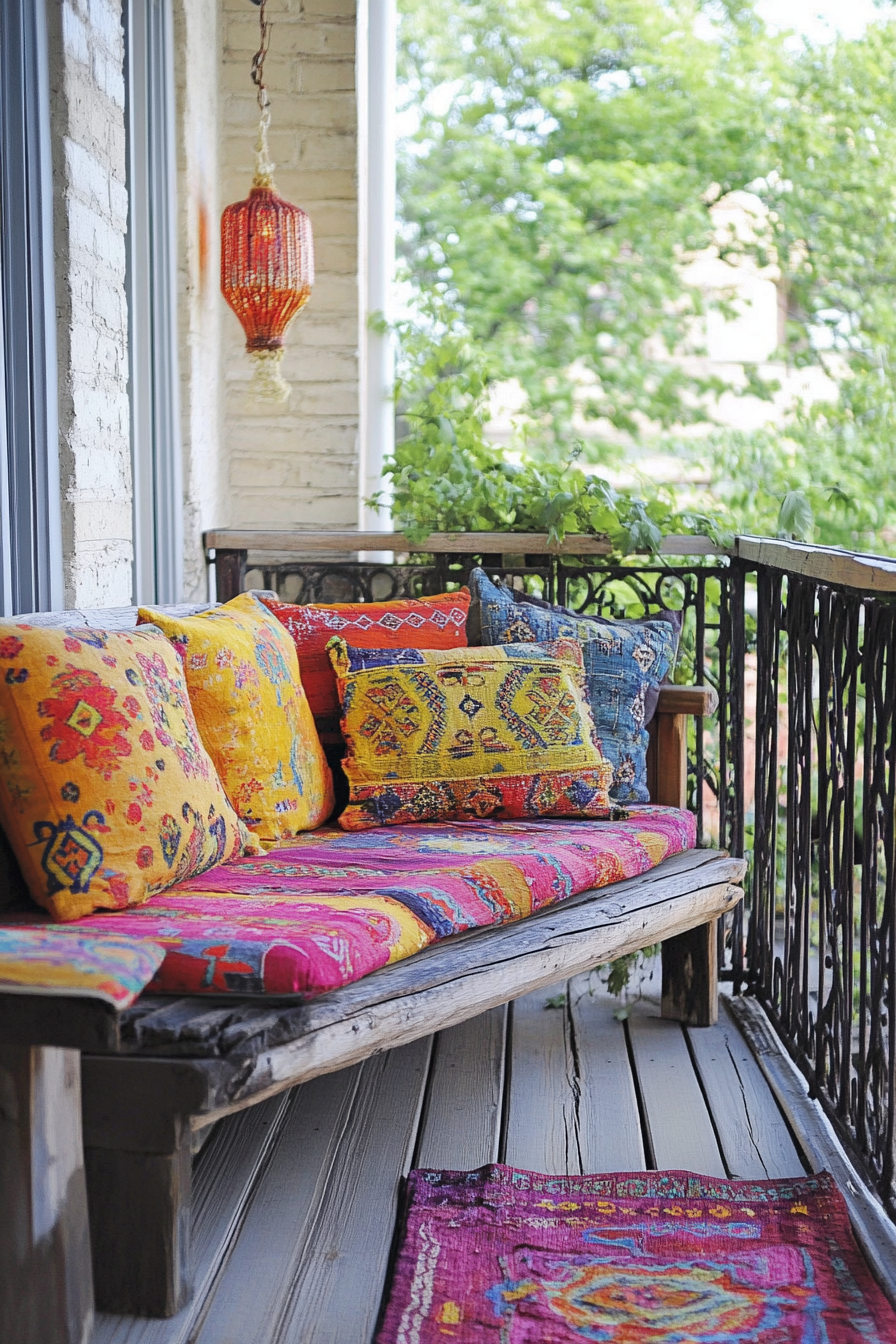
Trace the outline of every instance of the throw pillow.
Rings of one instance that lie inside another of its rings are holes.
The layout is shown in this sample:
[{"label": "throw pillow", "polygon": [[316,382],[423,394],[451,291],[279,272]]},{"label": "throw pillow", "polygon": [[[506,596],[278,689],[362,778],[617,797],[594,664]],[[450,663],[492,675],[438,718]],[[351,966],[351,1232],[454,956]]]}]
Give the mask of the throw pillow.
[{"label": "throw pillow", "polygon": [[230,805],[213,764],[200,739],[178,656],[158,632],[44,628],[8,623],[0,626],[0,819],[33,898],[59,921],[71,920],[97,909],[125,907],[241,854],[261,851]]},{"label": "throw pillow", "polygon": [[339,720],[340,709],[336,681],[327,653],[327,645],[334,636],[340,636],[356,648],[408,647],[434,649],[453,649],[467,646],[466,623],[470,600],[469,589],[463,588],[458,591],[429,597],[382,602],[296,605],[265,598],[264,602],[288,630],[295,643],[304,685],[321,741],[342,748]]},{"label": "throw pillow", "polygon": [[466,650],[358,649],[337,636],[328,645],[342,704],[342,728],[347,746],[344,767],[350,787],[349,802],[338,822],[346,831],[413,821],[540,817],[607,817],[612,814],[608,793],[612,773],[597,744],[583,676],[582,652],[577,642],[568,640]]},{"label": "throw pillow", "polygon": [[158,627],[181,655],[189,694],[201,737],[218,771],[228,797],[239,816],[261,840],[274,842],[320,826],[331,815],[334,806],[331,773],[323,754],[303,687],[294,643],[279,621],[251,594],[243,594],[222,606],[192,617],[176,618],[153,608],[140,608],[139,618]]},{"label": "throw pillow", "polygon": [[647,724],[655,706],[659,685],[673,666],[678,640],[678,625],[666,619],[630,621],[579,615],[567,609],[531,601],[490,580],[480,568],[471,573],[471,587],[479,609],[483,643],[503,645],[560,638],[574,638],[582,647],[589,702],[602,752],[613,768],[612,797],[620,803],[649,801],[646,776]]}]

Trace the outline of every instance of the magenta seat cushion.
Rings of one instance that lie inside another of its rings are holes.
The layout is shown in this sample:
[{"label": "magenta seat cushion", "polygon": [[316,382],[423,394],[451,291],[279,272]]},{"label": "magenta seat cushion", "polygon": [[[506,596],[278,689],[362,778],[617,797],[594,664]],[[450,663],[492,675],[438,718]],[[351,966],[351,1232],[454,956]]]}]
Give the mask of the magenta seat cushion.
[{"label": "magenta seat cushion", "polygon": [[[646,804],[632,808],[627,821],[546,821],[425,823],[352,834],[333,827],[297,836],[261,857],[245,857],[177,885],[131,909],[87,916],[77,926],[92,933],[127,934],[162,945],[166,954],[148,989],[160,993],[295,994],[310,998],[341,986],[462,930],[510,922],[583,891],[642,874],[666,858],[695,846],[695,818],[688,812]],[[43,917],[37,914],[24,917],[34,924]]]}]

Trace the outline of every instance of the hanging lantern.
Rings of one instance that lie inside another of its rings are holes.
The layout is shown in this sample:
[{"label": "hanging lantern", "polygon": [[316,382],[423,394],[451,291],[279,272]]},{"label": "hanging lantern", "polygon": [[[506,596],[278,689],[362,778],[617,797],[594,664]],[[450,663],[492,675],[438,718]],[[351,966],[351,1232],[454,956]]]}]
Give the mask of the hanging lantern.
[{"label": "hanging lantern", "polygon": [[275,189],[268,145],[270,102],[263,79],[263,66],[270,39],[270,24],[265,21],[265,0],[254,0],[259,6],[261,43],[252,63],[251,77],[257,88],[260,119],[255,155],[255,173],[248,198],[225,208],[221,218],[221,286],[224,297],[241,322],[246,335],[246,347],[254,364],[250,394],[284,403],[290,391],[280,372],[285,330],[309,298],[314,278],[313,242],[310,218],[302,209],[283,200]]}]

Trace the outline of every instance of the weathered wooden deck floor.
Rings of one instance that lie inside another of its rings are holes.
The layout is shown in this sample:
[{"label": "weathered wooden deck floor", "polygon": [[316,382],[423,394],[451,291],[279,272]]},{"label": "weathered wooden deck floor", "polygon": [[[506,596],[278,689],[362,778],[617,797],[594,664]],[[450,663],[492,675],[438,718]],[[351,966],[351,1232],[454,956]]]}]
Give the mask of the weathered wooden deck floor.
[{"label": "weathered wooden deck floor", "polygon": [[591,977],[580,977],[454,1028],[315,1081],[220,1123],[196,1161],[194,1220],[197,1269],[195,1300],[177,1317],[164,1323],[101,1315],[93,1344],[367,1344],[375,1330],[392,1245],[398,1184],[411,1165],[467,1169],[495,1160],[555,1174],[674,1167],[740,1178],[768,1178],[802,1173],[806,1169],[763,1075],[725,1008],[716,1028],[687,1030],[659,1018],[656,1004],[640,1003],[625,1026],[612,1019],[614,1003]]}]

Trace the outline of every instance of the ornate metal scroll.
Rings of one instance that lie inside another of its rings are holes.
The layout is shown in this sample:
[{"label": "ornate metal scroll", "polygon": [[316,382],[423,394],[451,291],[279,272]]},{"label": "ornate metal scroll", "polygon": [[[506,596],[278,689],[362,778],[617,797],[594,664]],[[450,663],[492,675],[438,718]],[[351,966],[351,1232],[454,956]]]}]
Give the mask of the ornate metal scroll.
[{"label": "ornate metal scroll", "polygon": [[747,956],[747,982],[763,1003],[813,1091],[858,1154],[891,1210],[896,1206],[894,1179],[894,1126],[896,1122],[896,652],[896,606],[893,601],[762,568],[758,574],[756,772],[752,896]]}]

